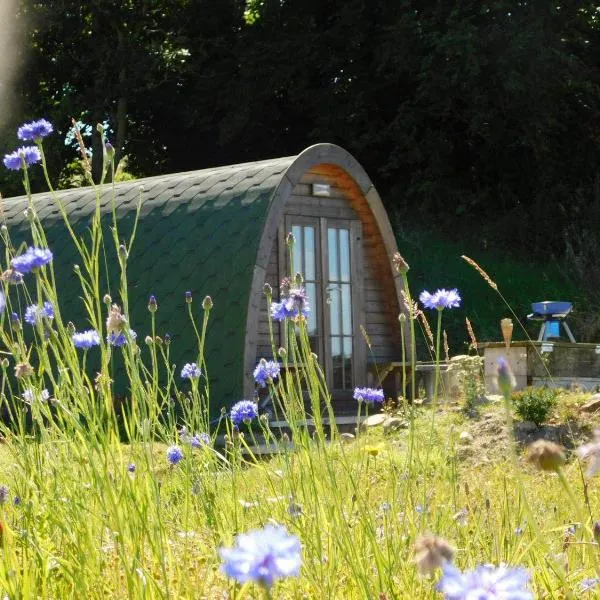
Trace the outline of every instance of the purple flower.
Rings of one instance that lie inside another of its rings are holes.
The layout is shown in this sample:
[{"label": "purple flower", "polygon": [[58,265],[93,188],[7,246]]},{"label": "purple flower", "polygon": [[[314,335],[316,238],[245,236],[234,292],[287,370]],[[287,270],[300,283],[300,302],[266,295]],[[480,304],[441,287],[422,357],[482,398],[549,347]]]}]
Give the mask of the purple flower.
[{"label": "purple flower", "polygon": [[181,371],[181,377],[185,379],[198,379],[201,375],[201,370],[196,363],[188,363],[184,365]]},{"label": "purple flower", "polygon": [[509,397],[516,384],[515,379],[508,363],[504,356],[497,359],[497,384],[498,388],[503,395]]},{"label": "purple flower", "polygon": [[17,271],[22,274],[28,273],[34,269],[41,267],[51,262],[53,258],[53,254],[50,250],[46,248],[28,247],[25,253],[11,260],[11,266]]},{"label": "purple flower", "polygon": [[133,473],[136,471],[136,467],[135,463],[129,463],[127,469],[129,473]]},{"label": "purple flower", "polygon": [[171,465],[175,465],[179,463],[185,457],[180,447],[176,445],[173,445],[168,448],[166,452],[166,456],[168,461]]},{"label": "purple flower", "polygon": [[426,308],[433,309],[442,310],[446,308],[454,308],[460,306],[461,298],[456,288],[451,290],[441,289],[438,290],[432,294],[427,291],[424,291],[420,294],[419,299]]},{"label": "purple flower", "polygon": [[280,370],[280,366],[278,362],[274,361],[266,361],[265,359],[261,359],[255,369],[253,374],[255,380],[262,388],[266,387],[267,383],[270,383],[279,376]]},{"label": "purple flower", "polygon": [[[121,347],[129,342],[128,337],[124,332],[114,331],[107,335],[106,340],[110,345],[117,347]],[[129,339],[134,340],[138,337],[135,331],[130,329],[128,333],[129,335]]]},{"label": "purple flower", "polygon": [[267,525],[261,530],[255,530],[236,536],[236,545],[232,548],[220,548],[220,555],[223,560],[222,571],[229,577],[241,583],[253,581],[270,588],[276,579],[299,575],[301,564],[301,546],[299,538],[289,534],[283,526],[275,525]]},{"label": "purple flower", "polygon": [[11,170],[20,170],[25,164],[25,167],[35,164],[41,161],[41,155],[39,149],[34,146],[23,146],[11,153],[6,155],[3,160],[5,167]]},{"label": "purple flower", "polygon": [[581,581],[580,586],[580,593],[584,593],[593,591],[597,587],[600,582],[600,578],[588,578]]},{"label": "purple flower", "polygon": [[363,388],[357,387],[354,390],[353,398],[360,402],[366,402],[367,404],[382,403],[384,402],[384,393],[382,389]]},{"label": "purple flower", "polygon": [[233,405],[230,412],[230,418],[235,425],[239,426],[242,422],[248,424],[256,417],[258,416],[258,407],[257,403],[252,401],[242,400]]},{"label": "purple flower", "polygon": [[0,505],[1,505],[5,504],[8,498],[9,494],[9,489],[7,485],[0,485]]},{"label": "purple flower", "polygon": [[211,440],[209,435],[206,433],[197,433],[193,436],[189,437],[188,441],[192,448],[198,448],[210,445]]},{"label": "purple flower", "polygon": [[577,450],[579,457],[583,460],[588,460],[587,476],[594,476],[600,469],[600,429],[596,429],[594,432],[594,441],[580,446]]},{"label": "purple flower", "polygon": [[44,119],[40,119],[40,120],[27,123],[18,128],[17,134],[19,139],[25,141],[36,141],[36,142],[49,135],[53,132],[53,127],[51,123]]},{"label": "purple flower", "polygon": [[0,314],[4,313],[4,312],[6,308],[6,298],[3,292],[0,291]]},{"label": "purple flower", "polygon": [[87,330],[83,332],[77,332],[72,335],[72,340],[75,347],[84,349],[88,349],[93,346],[100,345],[100,337],[97,331],[93,330]]},{"label": "purple flower", "polygon": [[271,302],[271,314],[272,318],[278,321],[282,321],[286,318],[296,318],[300,316],[307,317],[310,310],[309,300],[303,287],[294,287],[289,289],[280,302]]},{"label": "purple flower", "polygon": [[527,588],[527,584],[530,578],[528,571],[522,568],[512,568],[502,565],[498,567],[491,565],[482,565],[471,571],[460,572],[452,563],[446,563],[443,567],[443,576],[438,585],[438,590],[443,593],[445,600],[493,600],[497,599],[508,600],[533,600],[533,595]]},{"label": "purple flower", "polygon": [[40,323],[42,319],[46,318],[50,320],[54,318],[54,312],[53,305],[49,301],[45,301],[41,307],[36,305],[32,305],[27,308],[25,312],[24,321],[33,326]]}]

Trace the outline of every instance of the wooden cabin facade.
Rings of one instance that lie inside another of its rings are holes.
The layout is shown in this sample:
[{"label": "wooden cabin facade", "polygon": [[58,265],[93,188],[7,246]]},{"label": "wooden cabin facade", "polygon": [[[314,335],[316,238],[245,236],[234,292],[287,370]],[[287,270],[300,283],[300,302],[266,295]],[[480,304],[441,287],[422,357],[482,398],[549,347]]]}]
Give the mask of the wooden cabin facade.
[{"label": "wooden cabin facade", "polygon": [[[333,397],[353,410],[352,391],[355,386],[375,385],[375,370],[401,359],[400,331],[397,318],[401,308],[401,279],[392,266],[392,256],[397,249],[393,231],[376,189],[360,164],[342,148],[327,143],[310,147],[297,156],[156,177],[119,184],[103,193],[101,206],[109,228],[113,204],[118,218],[120,236],[127,240],[140,203],[136,240],[128,260],[130,321],[140,340],[150,331],[146,302],[151,293],[157,297],[156,332],[172,335],[171,358],[178,368],[194,359],[195,336],[186,315],[185,290],[194,292],[194,310],[199,312],[202,296],[211,295],[214,304],[205,347],[212,407],[227,407],[243,397],[252,397],[255,388],[252,373],[259,358],[272,358],[264,284],[270,282],[277,300],[280,279],[290,274],[286,234],[291,231],[295,237],[293,269],[302,273],[311,304],[309,327],[311,342],[323,365]],[[74,321],[79,329],[85,328],[73,270],[77,257],[57,207],[49,194],[37,194],[33,200],[54,254],[62,319]],[[59,193],[76,232],[83,234],[90,221],[96,202],[93,190],[82,188]],[[3,215],[14,245],[31,242],[23,213],[28,201],[24,197],[3,200]],[[107,256],[107,264],[118,260],[116,256]],[[274,335],[281,335],[277,324]]]}]

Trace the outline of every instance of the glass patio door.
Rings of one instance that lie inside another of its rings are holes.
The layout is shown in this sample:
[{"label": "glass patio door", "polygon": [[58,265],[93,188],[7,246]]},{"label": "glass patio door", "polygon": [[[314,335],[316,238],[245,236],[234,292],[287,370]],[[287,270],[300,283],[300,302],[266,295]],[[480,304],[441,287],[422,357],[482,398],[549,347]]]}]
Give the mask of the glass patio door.
[{"label": "glass patio door", "polygon": [[[354,388],[356,376],[355,330],[357,326],[359,302],[357,279],[360,271],[357,239],[361,239],[360,222],[328,218],[296,217],[289,216],[286,220],[286,230],[292,232],[295,238],[293,260],[294,270],[302,273],[311,305],[308,321],[308,332],[312,350],[318,355],[325,370],[328,384],[332,391],[348,391]],[[289,265],[284,271],[289,273]]]}]

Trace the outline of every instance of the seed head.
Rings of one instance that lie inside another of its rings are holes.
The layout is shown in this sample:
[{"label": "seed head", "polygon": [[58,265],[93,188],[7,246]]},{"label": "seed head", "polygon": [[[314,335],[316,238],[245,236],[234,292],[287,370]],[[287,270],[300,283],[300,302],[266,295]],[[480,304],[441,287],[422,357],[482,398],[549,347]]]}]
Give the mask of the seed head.
[{"label": "seed head", "polygon": [[554,443],[546,440],[540,439],[529,446],[527,454],[527,461],[531,463],[539,469],[547,471],[554,471],[560,468],[565,463],[565,456],[561,447]]},{"label": "seed head", "polygon": [[420,573],[424,575],[433,573],[436,569],[441,567],[447,562],[452,561],[455,553],[455,548],[442,538],[430,534],[426,534],[418,538],[414,547],[414,561]]},{"label": "seed head", "polygon": [[19,363],[14,367],[15,373],[15,377],[19,379],[25,379],[29,377],[33,374],[33,368],[30,364],[26,363]]}]

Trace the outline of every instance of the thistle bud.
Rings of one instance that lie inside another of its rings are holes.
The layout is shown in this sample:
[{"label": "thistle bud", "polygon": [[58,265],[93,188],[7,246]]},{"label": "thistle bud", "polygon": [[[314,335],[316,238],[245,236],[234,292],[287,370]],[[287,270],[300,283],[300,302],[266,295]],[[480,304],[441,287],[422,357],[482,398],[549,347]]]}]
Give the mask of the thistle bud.
[{"label": "thistle bud", "polygon": [[185,301],[187,304],[191,304],[192,302],[192,292],[190,291],[186,291],[185,294]]},{"label": "thistle bud", "polygon": [[213,307],[213,302],[211,297],[207,295],[204,299],[202,303],[202,308],[206,311],[210,311]]},{"label": "thistle bud", "polygon": [[399,274],[403,274],[407,273],[410,267],[398,251],[392,256],[392,263],[394,267]]},{"label": "thistle bud", "polygon": [[266,297],[270,300],[272,297],[272,288],[270,284],[269,283],[265,283],[263,288],[263,292]]},{"label": "thistle bud", "polygon": [[543,439],[539,439],[528,447],[527,460],[539,469],[547,471],[554,471],[560,468],[565,463],[565,456],[561,447],[554,443]]},{"label": "thistle bud", "polygon": [[149,312],[154,313],[156,312],[158,307],[156,299],[154,295],[149,296],[148,307]]}]

